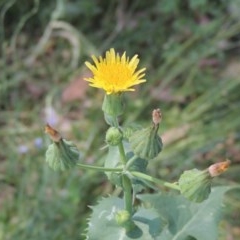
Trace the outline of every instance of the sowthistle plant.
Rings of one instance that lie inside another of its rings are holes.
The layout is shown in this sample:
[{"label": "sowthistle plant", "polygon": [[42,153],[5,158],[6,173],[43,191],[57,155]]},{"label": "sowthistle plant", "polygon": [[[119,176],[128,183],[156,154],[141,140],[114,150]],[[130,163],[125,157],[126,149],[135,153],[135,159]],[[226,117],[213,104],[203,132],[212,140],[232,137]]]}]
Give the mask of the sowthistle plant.
[{"label": "sowthistle plant", "polygon": [[[147,175],[147,165],[161,153],[163,146],[162,140],[158,133],[159,126],[162,119],[161,111],[155,108],[152,112],[152,120],[148,127],[139,129],[120,126],[118,119],[124,112],[123,94],[127,91],[134,91],[134,86],[145,82],[145,68],[137,70],[139,59],[137,55],[130,59],[125,53],[121,56],[112,49],[106,52],[105,58],[92,56],[94,64],[86,61],[86,66],[92,71],[93,77],[84,79],[93,87],[102,89],[106,92],[102,106],[105,120],[109,127],[106,133],[105,141],[108,146],[108,153],[106,157],[104,166],[99,166],[84,164],[80,161],[81,157],[77,148],[73,143],[62,138],[60,133],[47,124],[45,130],[53,142],[49,147],[46,153],[46,160],[50,167],[56,170],[66,170],[76,166],[85,169],[105,172],[111,183],[122,189],[121,197],[111,196],[101,199],[96,206],[92,206],[92,214],[88,221],[88,228],[84,234],[88,240],[136,239],[158,239],[162,240],[185,239],[213,240],[217,238],[217,229],[223,196],[230,187],[217,187],[211,188],[211,183],[213,178],[226,171],[230,164],[229,160],[214,164],[204,170],[193,169],[184,172],[176,183],[172,183]],[[142,193],[147,188],[154,189],[155,193],[150,194]],[[175,191],[164,191],[168,188]]]}]

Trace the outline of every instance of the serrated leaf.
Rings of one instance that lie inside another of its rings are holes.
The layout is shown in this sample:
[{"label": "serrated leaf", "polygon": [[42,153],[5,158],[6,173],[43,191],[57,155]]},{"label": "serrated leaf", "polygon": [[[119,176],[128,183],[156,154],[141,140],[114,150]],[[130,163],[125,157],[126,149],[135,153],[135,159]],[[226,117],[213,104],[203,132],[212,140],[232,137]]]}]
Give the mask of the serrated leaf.
[{"label": "serrated leaf", "polygon": [[124,229],[118,226],[115,220],[115,216],[118,211],[123,210],[123,204],[124,204],[122,199],[115,197],[109,197],[111,198],[106,198],[101,200],[98,204],[98,205],[91,207],[93,212],[89,220],[88,227],[87,239],[89,240],[93,240],[104,239],[106,240],[119,239],[117,238],[124,234]]},{"label": "serrated leaf", "polygon": [[111,240],[115,239],[120,240],[143,239],[150,240],[154,239],[159,233],[161,229],[164,224],[162,220],[158,214],[154,209],[145,209],[141,208],[134,214],[133,219],[134,223],[136,224],[136,228],[130,232],[126,232],[125,228],[118,225],[115,219],[117,212],[122,211],[124,207],[124,203],[122,199],[115,197],[109,197],[101,200],[98,205],[92,207],[93,212],[90,218],[88,225],[87,240],[98,240],[102,239],[107,240]]},{"label": "serrated leaf", "polygon": [[137,212],[134,214],[133,219],[135,222],[139,222],[144,223],[147,225],[148,225],[150,235],[151,235],[154,240],[160,234],[166,223],[160,216],[157,212],[156,209],[150,208],[151,209],[139,208]]},{"label": "serrated leaf", "polygon": [[217,232],[219,220],[221,215],[221,211],[224,194],[228,191],[235,188],[233,187],[214,187],[208,199],[203,202],[199,204],[191,202],[180,196],[163,195],[159,194],[152,195],[148,194],[144,195],[138,195],[138,198],[144,202],[150,204],[150,206],[155,208],[158,212],[168,223],[161,233],[156,239],[159,240],[184,240],[188,239],[207,240],[213,240],[217,239],[218,231]]}]

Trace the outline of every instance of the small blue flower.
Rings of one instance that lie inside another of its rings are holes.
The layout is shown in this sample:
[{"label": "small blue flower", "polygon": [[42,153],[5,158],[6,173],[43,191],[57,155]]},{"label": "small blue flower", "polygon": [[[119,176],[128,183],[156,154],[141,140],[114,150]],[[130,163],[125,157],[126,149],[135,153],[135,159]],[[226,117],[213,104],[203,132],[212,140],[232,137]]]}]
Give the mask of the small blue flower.
[{"label": "small blue flower", "polygon": [[40,137],[38,137],[34,139],[34,144],[36,148],[41,149],[43,146],[43,139]]},{"label": "small blue flower", "polygon": [[19,145],[17,150],[20,154],[24,154],[28,152],[29,150],[28,146],[24,145]]}]

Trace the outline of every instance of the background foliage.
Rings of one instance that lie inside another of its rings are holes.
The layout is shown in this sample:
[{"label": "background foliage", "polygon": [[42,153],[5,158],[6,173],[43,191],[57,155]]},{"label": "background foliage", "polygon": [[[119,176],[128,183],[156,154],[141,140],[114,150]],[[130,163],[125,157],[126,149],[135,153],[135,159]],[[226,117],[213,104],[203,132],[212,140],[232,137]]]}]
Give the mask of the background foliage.
[{"label": "background foliage", "polygon": [[[106,180],[105,175],[92,172],[83,172],[75,169],[65,173],[52,172],[44,162],[44,154],[49,141],[43,132],[44,123],[48,122],[61,131],[66,138],[75,141],[81,150],[84,162],[101,164],[105,151],[100,149],[104,144],[103,139],[107,127],[104,123],[100,106],[104,93],[95,89],[89,89],[83,79],[87,74],[84,64],[91,54],[100,54],[112,46],[121,52],[126,51],[131,56],[138,53],[141,60],[141,66],[147,66],[147,83],[141,86],[136,93],[126,96],[127,110],[122,120],[124,125],[130,125],[136,120],[143,125],[149,121],[152,108],[161,107],[163,114],[163,121],[160,130],[164,143],[164,149],[157,160],[151,163],[148,170],[154,175],[174,181],[184,169],[195,167],[202,169],[212,163],[228,158],[232,161],[231,167],[215,184],[232,184],[239,182],[240,136],[239,106],[240,102],[240,70],[239,47],[240,21],[239,16],[240,6],[239,1],[205,0],[116,1],[60,0],[0,0],[0,37],[1,49],[0,70],[0,148],[0,239],[22,240],[29,239],[80,239],[90,212],[88,206],[96,203],[100,195],[107,196],[108,193],[118,194]],[[236,239],[240,236],[239,221],[240,217],[239,192],[234,192],[226,198],[225,218],[219,227],[220,239]]]}]

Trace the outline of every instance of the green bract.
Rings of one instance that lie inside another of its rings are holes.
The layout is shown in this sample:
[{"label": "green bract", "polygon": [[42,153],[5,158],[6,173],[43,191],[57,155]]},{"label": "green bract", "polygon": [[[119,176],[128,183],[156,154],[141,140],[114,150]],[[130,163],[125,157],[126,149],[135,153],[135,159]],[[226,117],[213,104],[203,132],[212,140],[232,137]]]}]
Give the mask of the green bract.
[{"label": "green bract", "polygon": [[188,199],[195,202],[201,202],[208,198],[209,195],[211,191],[211,179],[212,179],[208,172],[209,171],[201,171],[197,169],[192,169],[194,170],[190,170],[186,171],[180,176],[179,183],[180,190],[182,195]]},{"label": "green bract", "polygon": [[161,151],[163,146],[161,138],[157,135],[158,127],[154,126],[152,126],[141,130],[135,131],[129,139],[130,144],[132,149],[135,154],[141,158],[148,160],[150,160],[156,157]]},{"label": "green bract", "polygon": [[122,97],[122,95],[121,93],[117,93],[115,94],[106,94],[104,98],[103,104],[102,105],[102,109],[104,113],[108,116],[116,117],[120,116],[123,112],[124,108]]},{"label": "green bract", "polygon": [[123,138],[128,141],[129,141],[129,139],[135,131],[142,129],[141,126],[134,124],[133,124],[130,126],[124,127],[121,129],[123,134]]},{"label": "green bract", "polygon": [[71,142],[64,139],[62,139],[58,142],[53,142],[48,148],[46,152],[46,161],[49,165],[49,166],[55,170],[61,170],[63,171],[72,167],[76,165],[76,164],[79,159],[80,154],[76,146]]}]

